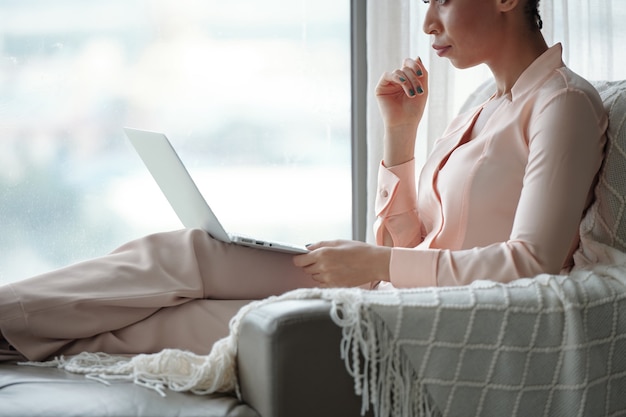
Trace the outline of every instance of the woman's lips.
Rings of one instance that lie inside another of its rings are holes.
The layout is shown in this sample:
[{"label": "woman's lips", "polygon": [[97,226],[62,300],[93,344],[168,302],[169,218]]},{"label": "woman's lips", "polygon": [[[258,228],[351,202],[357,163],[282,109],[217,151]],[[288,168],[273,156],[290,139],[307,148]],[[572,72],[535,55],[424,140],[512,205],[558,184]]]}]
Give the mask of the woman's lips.
[{"label": "woman's lips", "polygon": [[441,57],[442,56],[446,54],[450,49],[452,47],[448,46],[432,45],[433,49],[436,51],[437,55]]}]

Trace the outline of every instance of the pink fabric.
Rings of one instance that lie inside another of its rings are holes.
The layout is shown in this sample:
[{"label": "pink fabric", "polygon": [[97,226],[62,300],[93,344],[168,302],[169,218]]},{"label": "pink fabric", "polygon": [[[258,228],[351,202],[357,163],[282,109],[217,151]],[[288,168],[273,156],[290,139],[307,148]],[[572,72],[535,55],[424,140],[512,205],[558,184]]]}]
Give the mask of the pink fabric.
[{"label": "pink fabric", "polygon": [[542,273],[558,273],[570,266],[572,254],[578,243],[578,229],[584,210],[590,204],[594,179],[602,162],[607,118],[597,91],[587,82],[565,67],[561,58],[561,45],[556,45],[541,56],[521,75],[510,93],[497,106],[476,137],[467,140],[481,111],[493,98],[473,111],[458,116],[436,144],[420,175],[417,198],[415,192],[414,161],[395,167],[380,167],[376,207],[378,219],[375,226],[377,243],[382,244],[386,236],[391,238],[394,246],[390,266],[391,284],[396,287],[465,285],[475,280],[486,279],[505,282]]},{"label": "pink fabric", "polygon": [[[7,341],[29,360],[41,360],[54,355],[78,353],[82,351],[102,351],[114,354],[152,353],[167,348],[187,349],[199,354],[207,354],[214,342],[228,334],[228,322],[241,306],[252,300],[280,294],[292,289],[315,286],[315,282],[292,264],[292,255],[227,244],[213,239],[202,230],[184,230],[175,232],[156,234],[128,243],[109,255],[5,286],[0,288],[0,330]],[[1,359],[7,359],[8,352],[4,348]]]}]

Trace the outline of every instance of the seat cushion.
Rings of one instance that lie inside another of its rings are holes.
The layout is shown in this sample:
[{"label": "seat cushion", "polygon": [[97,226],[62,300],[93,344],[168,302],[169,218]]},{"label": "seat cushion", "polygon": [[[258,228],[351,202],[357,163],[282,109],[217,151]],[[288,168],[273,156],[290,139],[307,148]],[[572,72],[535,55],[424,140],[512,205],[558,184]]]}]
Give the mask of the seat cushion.
[{"label": "seat cushion", "polygon": [[108,385],[54,368],[41,368],[7,363],[0,365],[0,417],[92,417],[127,417],[132,416],[145,417],[260,417],[253,409],[239,402],[235,397],[227,395],[200,396],[191,394],[167,391],[167,397],[162,397],[156,392],[136,385],[130,382],[112,382]]}]

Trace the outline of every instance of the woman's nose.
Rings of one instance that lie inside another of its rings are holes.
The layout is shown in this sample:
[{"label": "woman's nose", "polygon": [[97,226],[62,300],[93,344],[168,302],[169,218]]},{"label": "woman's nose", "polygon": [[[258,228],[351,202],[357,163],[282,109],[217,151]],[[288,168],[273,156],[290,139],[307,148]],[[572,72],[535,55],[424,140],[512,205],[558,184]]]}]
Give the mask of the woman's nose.
[{"label": "woman's nose", "polygon": [[424,19],[423,24],[423,31],[429,35],[438,33],[440,29],[439,21],[437,16],[436,7],[434,7],[433,1],[428,6]]}]

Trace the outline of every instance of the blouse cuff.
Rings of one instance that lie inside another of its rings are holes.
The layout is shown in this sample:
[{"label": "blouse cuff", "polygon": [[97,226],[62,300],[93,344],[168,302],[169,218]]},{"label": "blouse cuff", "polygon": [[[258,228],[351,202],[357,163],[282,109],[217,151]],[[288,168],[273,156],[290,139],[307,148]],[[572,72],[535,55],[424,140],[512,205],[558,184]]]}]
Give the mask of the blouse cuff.
[{"label": "blouse cuff", "polygon": [[438,261],[440,250],[426,249],[402,248],[396,247],[391,250],[390,269],[390,280],[394,287],[399,288],[428,287],[437,286],[437,271]]},{"label": "blouse cuff", "polygon": [[417,200],[415,170],[415,161],[414,159],[405,163],[387,168],[381,161],[378,174],[378,187],[375,204],[375,211],[377,216],[381,216],[382,213],[386,211],[385,216],[389,216],[402,213],[416,209]]}]

